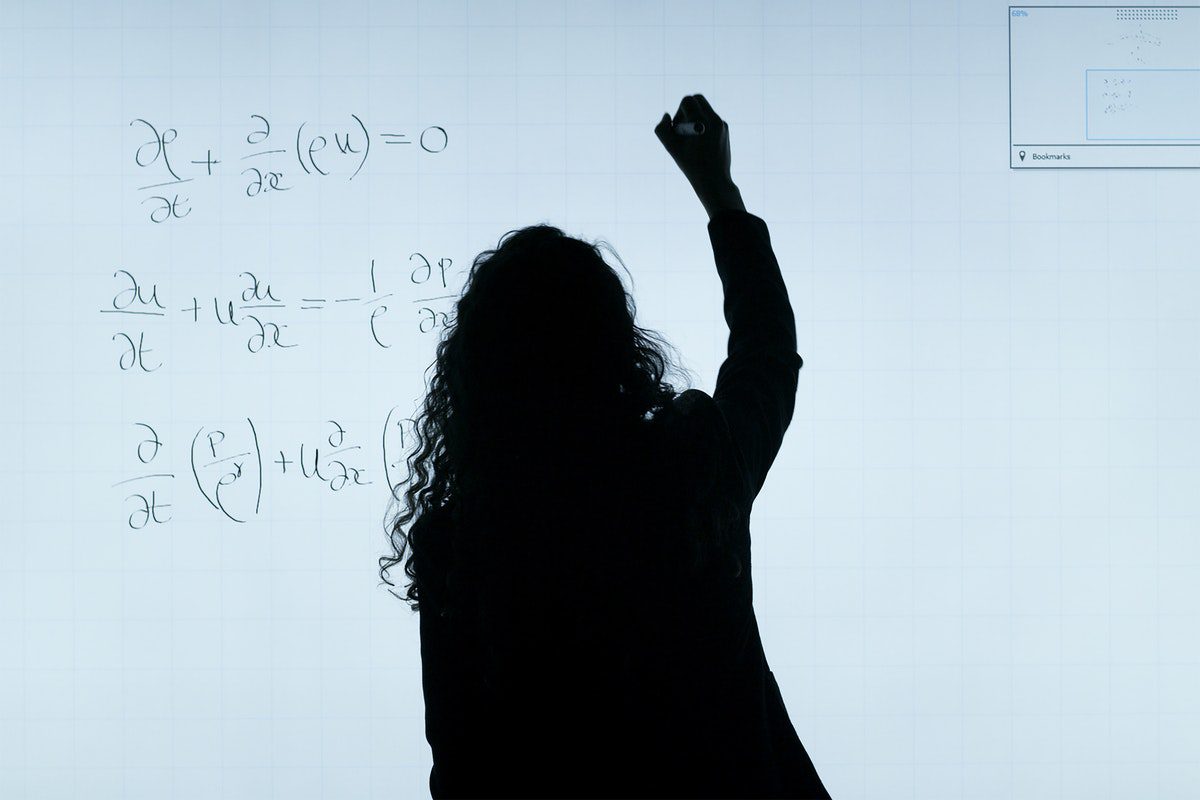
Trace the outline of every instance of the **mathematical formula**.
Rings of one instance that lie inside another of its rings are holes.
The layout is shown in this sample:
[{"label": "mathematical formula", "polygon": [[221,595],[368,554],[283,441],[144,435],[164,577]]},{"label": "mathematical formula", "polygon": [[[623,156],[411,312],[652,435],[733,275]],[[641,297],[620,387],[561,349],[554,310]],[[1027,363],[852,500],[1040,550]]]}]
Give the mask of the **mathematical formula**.
[{"label": "mathematical formula", "polygon": [[[390,489],[401,482],[399,457],[407,450],[415,422],[392,408],[384,421],[382,436],[371,438],[381,445],[372,459],[338,420],[328,420],[312,438],[273,446],[263,425],[250,418],[233,425],[207,425],[197,428],[188,442],[166,442],[153,424],[143,421],[134,422],[135,436],[130,440],[139,473],[113,483],[110,488],[131,492],[123,497],[126,527],[137,531],[170,523],[178,478],[201,498],[201,505],[233,523],[246,523],[263,513],[272,492],[300,482],[337,493],[375,484],[371,476],[381,473]],[[170,463],[179,444],[186,450],[187,470],[182,476],[169,467],[163,472],[158,465]]]},{"label": "mathematical formula", "polygon": [[[284,135],[276,135],[268,118],[259,114],[253,114],[238,149],[251,151],[237,156],[234,169],[244,180],[243,193],[246,198],[264,198],[273,193],[289,191],[298,185],[296,178],[315,180],[329,176],[336,170],[349,173],[347,180],[354,180],[372,155],[372,140],[386,146],[416,145],[415,150],[424,155],[435,155],[444,151],[450,142],[446,130],[438,125],[428,126],[415,133],[404,132],[372,133],[360,117],[354,114],[344,129],[321,132],[302,122]],[[132,155],[138,170],[145,170],[147,183],[137,187],[141,204],[148,212],[147,219],[157,224],[186,219],[192,212],[190,196],[183,185],[218,174],[226,163],[210,146],[190,148],[184,153],[177,129],[138,117],[130,122],[131,128],[142,137]],[[293,160],[297,166],[285,169],[277,165],[276,160]]]},{"label": "mathematical formula", "polygon": [[[100,313],[135,318],[143,324],[123,326],[111,335],[116,348],[115,365],[122,371],[154,372],[162,366],[149,323],[172,316],[198,328],[207,325],[230,331],[251,354],[299,346],[303,338],[293,330],[306,318],[333,315],[359,317],[375,346],[390,349],[401,325],[422,334],[433,334],[452,322],[452,312],[443,307],[458,296],[448,292],[453,259],[444,257],[433,260],[419,252],[412,253],[397,290],[384,292],[379,281],[396,283],[396,278],[372,259],[364,271],[364,282],[370,293],[350,293],[336,297],[287,295],[252,271],[239,272],[245,288],[235,297],[199,296],[191,295],[187,305],[168,307],[167,296],[158,283],[144,281],[128,269],[118,268],[112,273],[117,285],[107,307],[101,308]],[[399,288],[423,288],[418,297],[398,296]],[[407,313],[392,306],[402,303]]]},{"label": "mathematical formula", "polygon": [[[408,334],[434,334],[451,324],[457,276],[452,258],[411,251],[405,263],[366,261],[358,278],[337,293],[284,285],[257,268],[238,272],[236,288],[224,295],[180,290],[145,266],[112,265],[112,289],[98,311],[115,322],[111,335],[113,367],[125,374],[155,374],[170,363],[166,333],[193,330],[207,342],[221,337],[259,358],[305,345],[307,321],[361,321],[363,334],[376,348],[390,348]],[[352,430],[339,419],[328,419],[300,435],[281,433],[271,422],[252,418],[201,425],[186,432],[166,434],[162,425],[146,417],[134,422],[125,446],[136,464],[109,486],[119,496],[126,528],[138,531],[169,524],[183,495],[226,521],[244,524],[267,512],[271,499],[302,484],[342,496],[383,481],[391,492],[407,471],[401,459],[415,423],[393,408],[387,414],[381,431]],[[343,125],[323,128],[305,121],[289,126],[274,126],[265,114],[252,114],[233,144],[187,142],[176,128],[141,116],[129,122],[132,158],[138,172],[137,198],[149,221],[157,225],[182,222],[192,216],[194,188],[212,177],[238,179],[239,196],[246,202],[267,202],[264,198],[324,179],[354,180],[380,152],[415,158],[434,157],[448,149],[449,136],[439,124],[406,131],[375,132],[355,113]]]},{"label": "mathematical formula", "polygon": [[1131,76],[1106,77],[1102,79],[1103,83],[1100,93],[1100,98],[1104,114],[1113,114],[1126,111],[1134,107],[1133,96],[1134,83],[1132,77]]}]

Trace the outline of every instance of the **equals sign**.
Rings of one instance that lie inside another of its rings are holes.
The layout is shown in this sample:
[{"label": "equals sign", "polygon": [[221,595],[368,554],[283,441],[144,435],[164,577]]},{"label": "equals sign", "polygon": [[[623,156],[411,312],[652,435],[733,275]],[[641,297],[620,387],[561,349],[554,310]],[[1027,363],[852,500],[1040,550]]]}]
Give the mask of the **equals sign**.
[{"label": "equals sign", "polygon": [[315,309],[319,310],[323,308],[323,304],[327,301],[323,298],[301,298],[301,303],[315,303],[320,305],[302,305],[300,309],[305,310]]},{"label": "equals sign", "polygon": [[392,141],[392,139],[399,139],[406,136],[405,134],[382,133],[379,135],[385,139],[385,144],[410,144],[413,142],[407,141]]}]

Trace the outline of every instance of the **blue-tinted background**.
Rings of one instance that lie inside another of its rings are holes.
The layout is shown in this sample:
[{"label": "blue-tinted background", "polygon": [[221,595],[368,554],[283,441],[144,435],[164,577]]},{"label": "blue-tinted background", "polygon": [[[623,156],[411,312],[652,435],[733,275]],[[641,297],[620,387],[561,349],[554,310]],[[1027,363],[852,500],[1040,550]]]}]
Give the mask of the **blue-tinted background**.
[{"label": "blue-tinted background", "polygon": [[[752,515],[756,602],[765,647],[797,730],[835,798],[1189,798],[1200,783],[1200,522],[1197,505],[1200,380],[1199,178],[1193,171],[1017,172],[1008,169],[1008,7],[1001,2],[340,2],[6,2],[0,10],[0,331],[3,335],[0,486],[0,796],[19,798],[411,798],[428,792],[416,617],[378,584],[375,559],[386,551],[384,441],[394,462],[463,269],[506,230],[541,221],[612,243],[630,270],[641,323],[667,334],[708,392],[724,353],[726,330],[703,210],[651,131],[684,94],[702,92],[731,125],[733,173],[750,210],[767,220],[797,316],[801,373],[795,419]],[[282,332],[215,321],[245,301],[249,271],[286,307],[253,312]],[[367,487],[304,476],[303,455],[361,465]],[[123,269],[162,302],[162,316],[101,313],[131,299]],[[234,462],[244,469],[224,490],[228,516],[206,498]],[[164,524],[136,513],[152,494]],[[254,194],[255,169],[280,188]]]}]

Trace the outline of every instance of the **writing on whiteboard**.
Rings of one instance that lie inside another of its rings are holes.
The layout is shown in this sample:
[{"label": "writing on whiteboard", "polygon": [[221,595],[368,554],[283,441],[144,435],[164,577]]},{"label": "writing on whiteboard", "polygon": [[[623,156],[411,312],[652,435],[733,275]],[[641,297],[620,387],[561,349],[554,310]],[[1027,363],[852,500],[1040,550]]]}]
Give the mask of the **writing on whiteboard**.
[{"label": "writing on whiteboard", "polygon": [[[337,419],[328,420],[310,437],[276,443],[262,424],[248,417],[236,422],[207,424],[197,427],[186,442],[186,469],[178,470],[171,465],[178,452],[152,422],[137,421],[129,443],[136,461],[135,473],[113,483],[112,488],[130,492],[123,497],[125,525],[133,531],[159,527],[171,522],[175,482],[183,472],[184,484],[198,499],[198,504],[230,522],[245,523],[264,513],[273,491],[301,485],[338,494],[375,483],[371,476],[380,471],[391,488],[402,483],[403,454],[410,448],[417,423],[394,407],[386,414],[380,435],[356,440]],[[373,454],[364,449],[363,440],[379,445]]]},{"label": "writing on whiteboard", "polygon": [[[445,151],[449,142],[446,129],[434,124],[415,132],[399,131],[373,133],[358,115],[350,114],[351,120],[339,130],[327,129],[324,133],[304,120],[279,136],[265,115],[253,114],[233,157],[232,170],[243,179],[242,188],[245,198],[260,198],[294,189],[300,179],[320,179],[339,171],[354,180],[373,153],[372,142],[383,145],[414,145],[416,153],[435,154]],[[136,187],[151,222],[159,224],[186,219],[193,210],[187,184],[216,175],[230,168],[219,145],[182,145],[176,128],[138,117],[129,123],[139,139],[133,153],[134,164],[145,174],[147,182]]]}]

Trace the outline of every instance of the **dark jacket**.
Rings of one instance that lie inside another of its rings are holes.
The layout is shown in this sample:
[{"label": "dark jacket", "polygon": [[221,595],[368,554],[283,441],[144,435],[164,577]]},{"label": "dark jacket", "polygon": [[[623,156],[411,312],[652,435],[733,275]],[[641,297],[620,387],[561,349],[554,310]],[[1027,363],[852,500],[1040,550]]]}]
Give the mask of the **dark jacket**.
[{"label": "dark jacket", "polygon": [[[427,736],[435,758],[429,786],[433,797],[829,797],[791,722],[763,650],[752,602],[749,512],[780,447],[793,413],[800,366],[793,313],[764,220],[747,212],[729,210],[712,217],[708,229],[724,293],[724,314],[729,327],[728,356],[720,368],[712,397],[699,390],[683,391],[663,417],[653,447],[665,453],[666,472],[703,494],[722,492],[742,514],[726,546],[730,557],[694,574],[639,552],[620,570],[605,568],[598,584],[577,576],[563,578],[562,589],[605,599],[586,623],[555,611],[568,603],[527,579],[528,600],[503,617],[513,628],[505,636],[521,656],[506,679],[481,677],[477,629],[440,615],[435,600],[421,596],[420,625]],[[678,515],[662,512],[667,501],[689,497],[686,489],[641,495],[629,488],[606,501],[632,506],[620,526],[629,537],[613,550],[632,551],[641,543],[669,541],[663,532]],[[596,469],[597,474],[630,474],[653,458],[633,457],[628,469]],[[639,519],[655,520],[637,535],[630,534]],[[664,557],[683,562],[681,549]]]}]

